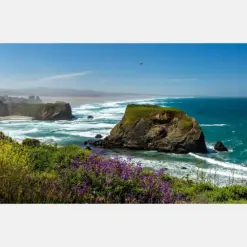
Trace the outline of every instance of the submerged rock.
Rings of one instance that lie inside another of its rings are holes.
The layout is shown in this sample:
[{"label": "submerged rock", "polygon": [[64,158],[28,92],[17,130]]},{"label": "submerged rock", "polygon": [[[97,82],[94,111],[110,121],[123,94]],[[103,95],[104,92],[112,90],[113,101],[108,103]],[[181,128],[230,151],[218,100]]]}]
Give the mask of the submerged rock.
[{"label": "submerged rock", "polygon": [[132,104],[127,106],[125,113],[121,121],[111,130],[110,135],[100,142],[94,143],[98,146],[100,145],[106,148],[124,148],[144,150],[156,150],[161,152],[182,153],[187,153],[191,152],[200,153],[207,153],[207,149],[205,144],[204,135],[200,127],[194,118],[188,116],[186,113],[179,109],[162,107],[153,105],[138,105]]},{"label": "submerged rock", "polygon": [[228,151],[228,150],[221,141],[217,141],[217,142],[214,147],[214,149],[220,152],[224,151]]},{"label": "submerged rock", "polygon": [[89,119],[93,119],[94,117],[91,115],[90,114],[87,118]]}]

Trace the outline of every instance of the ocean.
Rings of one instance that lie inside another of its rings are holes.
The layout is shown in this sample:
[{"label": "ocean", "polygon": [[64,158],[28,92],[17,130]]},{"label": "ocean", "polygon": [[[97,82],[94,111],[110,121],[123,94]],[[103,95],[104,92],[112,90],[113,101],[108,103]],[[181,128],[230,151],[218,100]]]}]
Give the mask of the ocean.
[{"label": "ocean", "polygon": [[[198,179],[202,177],[209,180],[219,186],[231,183],[247,183],[247,98],[184,98],[174,97],[169,98],[130,100],[114,102],[94,103],[80,105],[72,108],[73,114],[77,119],[72,121],[8,121],[0,121],[0,131],[19,141],[28,138],[36,138],[44,142],[51,143],[55,142],[59,145],[75,144],[80,145],[97,134],[101,134],[105,137],[115,125],[123,116],[126,106],[131,103],[142,104],[153,104],[163,106],[174,107],[182,109],[190,116],[194,117],[200,125],[204,133],[209,154],[169,154],[151,151],[113,150],[107,152],[107,155],[131,156],[135,162],[141,162],[142,165],[153,169],[166,168],[168,173],[178,177],[189,176],[194,179]],[[218,140],[222,141],[229,150],[229,152],[212,152],[213,146]],[[86,119],[88,115],[93,115],[95,119],[91,120]]]}]

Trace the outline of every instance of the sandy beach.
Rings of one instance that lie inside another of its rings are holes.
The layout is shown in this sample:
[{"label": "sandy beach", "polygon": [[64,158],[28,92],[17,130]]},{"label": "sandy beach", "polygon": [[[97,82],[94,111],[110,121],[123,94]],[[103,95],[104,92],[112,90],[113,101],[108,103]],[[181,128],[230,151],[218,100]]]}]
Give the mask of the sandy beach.
[{"label": "sandy beach", "polygon": [[5,120],[33,120],[33,118],[32,117],[24,116],[14,115],[10,115],[12,116],[8,116],[0,117],[0,121]]},{"label": "sandy beach", "polygon": [[57,101],[62,101],[70,103],[72,107],[78,106],[82,104],[95,103],[101,103],[113,101],[120,101],[136,99],[151,98],[153,98],[151,96],[141,95],[135,96],[131,95],[129,96],[118,96],[100,97],[80,97],[62,96],[56,97],[44,96],[40,96],[40,99],[45,103],[54,103]]}]

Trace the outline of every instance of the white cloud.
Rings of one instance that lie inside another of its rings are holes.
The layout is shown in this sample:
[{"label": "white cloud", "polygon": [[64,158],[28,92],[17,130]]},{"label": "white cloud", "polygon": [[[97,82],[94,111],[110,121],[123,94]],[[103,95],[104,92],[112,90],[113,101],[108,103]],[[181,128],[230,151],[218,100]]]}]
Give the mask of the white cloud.
[{"label": "white cloud", "polygon": [[62,74],[56,75],[44,78],[42,78],[39,80],[46,81],[56,80],[63,79],[70,79],[76,77],[82,76],[92,73],[92,71],[85,71],[83,72],[74,73]]}]

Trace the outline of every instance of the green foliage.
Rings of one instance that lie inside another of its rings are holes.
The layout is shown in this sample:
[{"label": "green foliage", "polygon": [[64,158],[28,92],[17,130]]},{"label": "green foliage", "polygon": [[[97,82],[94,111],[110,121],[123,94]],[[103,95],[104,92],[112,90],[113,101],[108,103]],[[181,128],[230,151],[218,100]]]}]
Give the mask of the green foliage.
[{"label": "green foliage", "polygon": [[247,203],[247,186],[239,185],[230,185],[223,187],[219,187],[215,186],[209,182],[203,182],[203,181],[195,183],[190,180],[184,179],[180,179],[172,177],[171,178],[168,174],[164,175],[164,179],[172,182],[172,187],[176,195],[182,195],[184,202],[189,203]]},{"label": "green foliage", "polygon": [[182,129],[185,129],[193,127],[193,123],[191,117],[190,117],[186,115],[184,115],[184,116],[179,123],[179,127]]},{"label": "green foliage", "polygon": [[141,118],[145,118],[151,115],[151,114],[163,112],[182,112],[181,110],[174,108],[163,107],[154,105],[138,105],[132,104],[127,106],[125,114],[125,123],[128,124],[132,124],[141,119]]},{"label": "green foliage", "polygon": [[24,146],[28,146],[33,147],[40,146],[40,141],[36,139],[27,138],[23,140],[22,143]]},{"label": "green foliage", "polygon": [[54,168],[58,169],[62,169],[67,167],[70,162],[77,157],[81,159],[85,159],[90,153],[90,151],[88,150],[84,150],[80,147],[75,145],[67,145],[69,146],[61,147],[57,150],[57,151],[53,153],[53,159],[52,161],[54,165]]},{"label": "green foliage", "polygon": [[36,147],[29,150],[28,149],[30,166],[33,170],[44,171],[48,168],[49,168],[52,162],[52,156],[53,154],[48,150],[49,149]]},{"label": "green foliage", "polygon": [[[75,145],[71,145],[64,147],[58,147],[55,145],[46,145],[42,144],[36,145],[37,143],[31,139],[27,140],[22,144],[14,141],[0,132],[0,203],[62,203],[99,202],[114,201],[123,202],[126,198],[126,193],[136,197],[129,197],[130,203],[136,203],[135,199],[142,195],[144,190],[138,183],[138,178],[123,180],[114,173],[97,173],[93,171],[88,172],[83,168],[71,169],[70,167],[74,160],[85,161],[91,152]],[[175,203],[247,203],[247,185],[230,185],[222,187],[218,187],[204,180],[200,177],[196,182],[192,182],[188,176],[182,179],[173,177],[165,173],[162,176],[162,180],[168,182],[171,187],[173,195],[178,198]],[[86,182],[92,190],[82,198],[79,193],[75,194],[73,188]],[[152,177],[154,172],[148,168],[142,168],[142,176]]]}]

